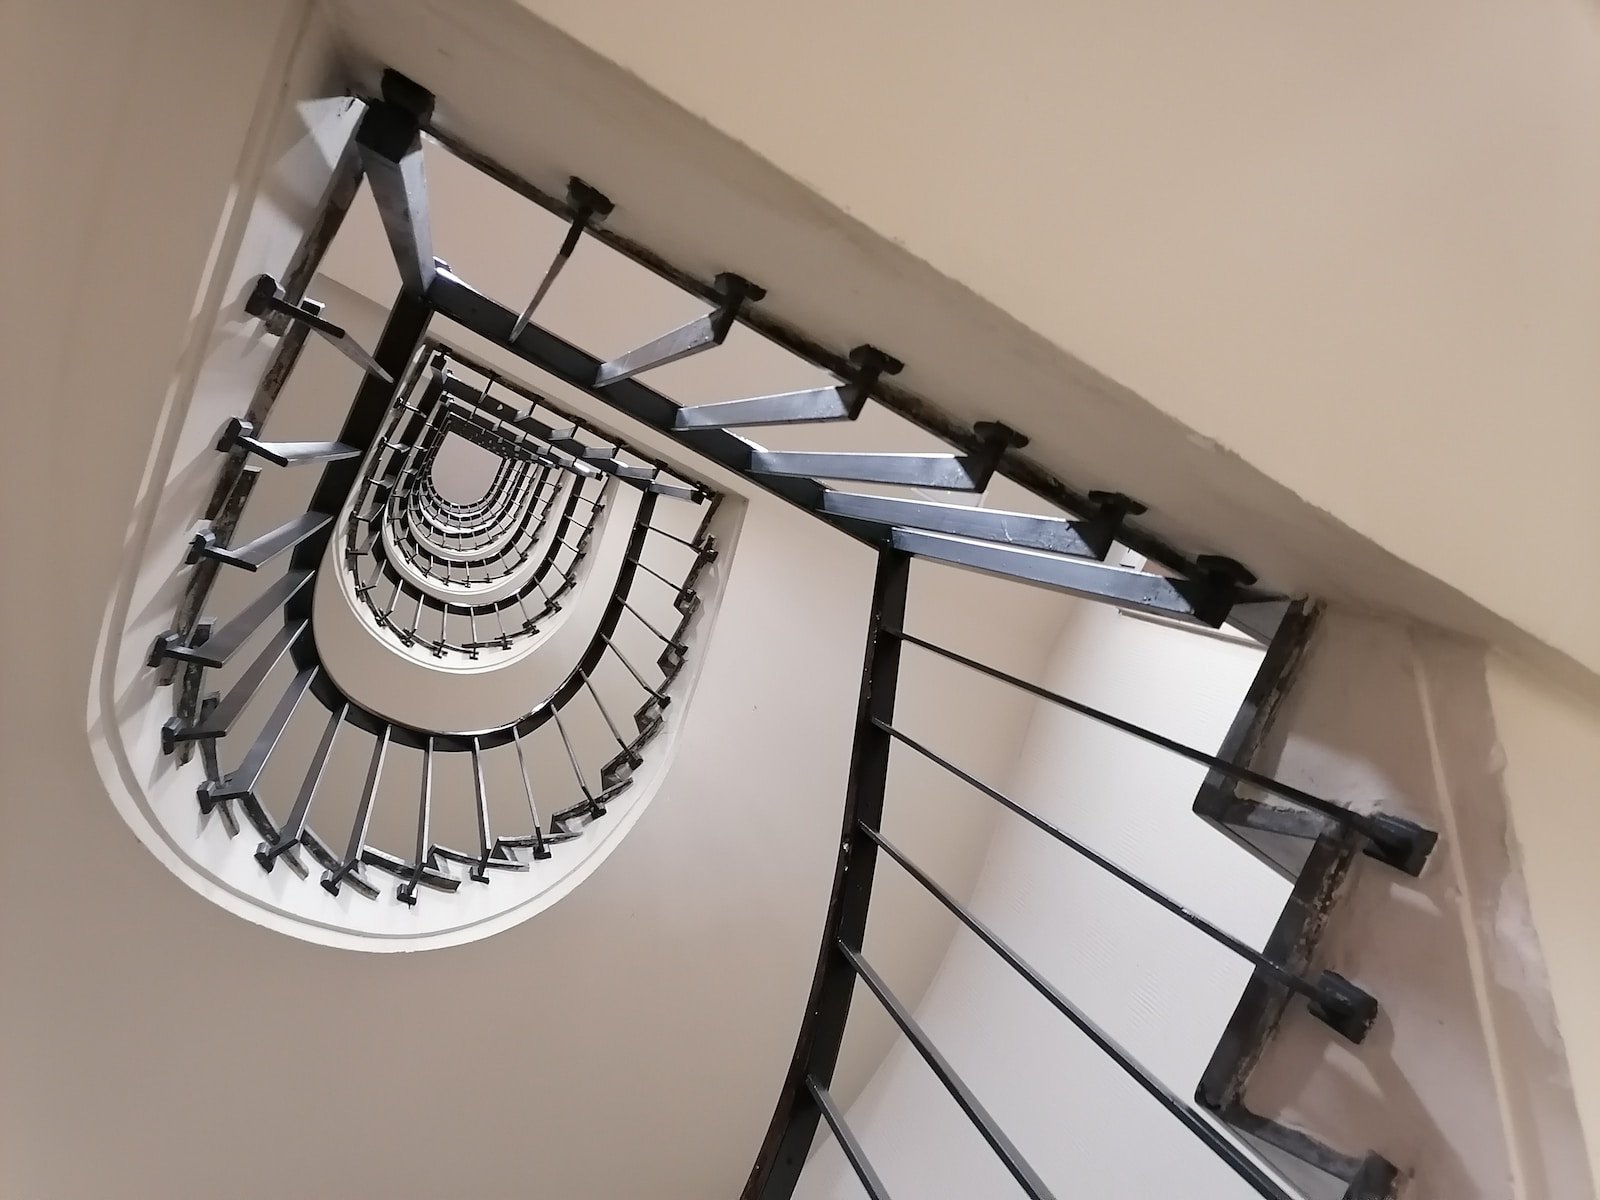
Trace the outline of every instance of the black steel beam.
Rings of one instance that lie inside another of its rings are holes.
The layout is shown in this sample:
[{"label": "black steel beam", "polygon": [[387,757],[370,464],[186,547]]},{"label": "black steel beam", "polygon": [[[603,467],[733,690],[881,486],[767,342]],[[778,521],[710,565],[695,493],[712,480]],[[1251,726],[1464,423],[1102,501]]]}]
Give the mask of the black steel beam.
[{"label": "black steel beam", "polygon": [[356,144],[405,290],[416,297],[425,294],[434,280],[435,265],[418,114],[386,98],[374,102],[362,118],[356,132]]},{"label": "black steel beam", "polygon": [[820,1113],[812,1086],[826,1087],[832,1082],[855,986],[855,971],[836,949],[841,944],[858,950],[863,943],[877,857],[876,843],[858,833],[861,821],[876,826],[881,820],[892,742],[882,727],[893,719],[900,660],[900,639],[888,634],[904,621],[910,558],[889,548],[880,551],[873,592],[838,856],[817,966],[796,1048],[768,1133],[741,1196],[743,1200],[785,1200],[792,1195],[812,1143]]}]

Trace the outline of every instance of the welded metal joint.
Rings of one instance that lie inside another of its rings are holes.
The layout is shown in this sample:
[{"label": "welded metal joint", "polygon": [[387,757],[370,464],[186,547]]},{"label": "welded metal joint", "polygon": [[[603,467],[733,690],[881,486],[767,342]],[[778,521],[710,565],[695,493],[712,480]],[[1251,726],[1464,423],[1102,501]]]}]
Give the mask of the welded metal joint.
[{"label": "welded metal joint", "polygon": [[735,273],[725,272],[715,276],[713,288],[720,301],[713,311],[681,327],[600,366],[594,376],[593,387],[601,388],[626,380],[642,372],[680,360],[721,344],[728,336],[744,304],[757,302],[766,296],[765,289]]},{"label": "welded metal joint", "polygon": [[298,302],[288,301],[280,285],[269,274],[262,274],[255,280],[244,304],[245,313],[267,322],[273,316],[301,324],[327,341],[367,373],[391,384],[395,380],[367,351],[357,344],[343,328],[321,317],[323,306],[316,302],[303,299]]},{"label": "welded metal joint", "polygon": [[1075,525],[1076,531],[1097,557],[1104,561],[1122,530],[1124,521],[1129,517],[1141,515],[1148,510],[1146,505],[1120,492],[1104,491],[1090,491],[1087,498],[1095,507],[1093,512]]},{"label": "welded metal joint", "polygon": [[1319,998],[1309,1003],[1309,1012],[1351,1043],[1358,1044],[1364,1040],[1375,1022],[1379,1009],[1378,1001],[1364,990],[1339,974],[1330,970],[1322,972],[1314,982]]}]

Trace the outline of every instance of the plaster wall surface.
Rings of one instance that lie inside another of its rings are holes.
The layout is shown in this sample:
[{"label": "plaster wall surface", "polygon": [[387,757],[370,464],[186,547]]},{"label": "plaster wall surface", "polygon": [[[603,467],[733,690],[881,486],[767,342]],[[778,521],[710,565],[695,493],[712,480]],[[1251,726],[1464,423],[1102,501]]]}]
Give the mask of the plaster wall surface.
[{"label": "plaster wall surface", "polygon": [[1440,839],[1420,877],[1394,871],[1365,856],[1355,856],[1317,942],[1316,965],[1356,980],[1380,1001],[1377,1023],[1359,1047],[1336,1040],[1300,1006],[1291,1005],[1243,1089],[1248,1110],[1313,1134],[1346,1155],[1374,1150],[1413,1173],[1420,1196],[1588,1200],[1594,1193],[1581,1120],[1590,1101],[1572,1087],[1587,1060],[1564,1046],[1560,1028],[1571,1025],[1583,1037],[1585,1012],[1558,1007],[1545,968],[1544,941],[1531,918],[1527,877],[1509,834],[1516,812],[1506,767],[1532,748],[1514,730],[1510,759],[1482,648],[1423,628],[1333,609],[1324,615],[1256,763],[1262,770],[1319,794],[1336,795],[1354,808],[1392,813],[1438,831]]}]

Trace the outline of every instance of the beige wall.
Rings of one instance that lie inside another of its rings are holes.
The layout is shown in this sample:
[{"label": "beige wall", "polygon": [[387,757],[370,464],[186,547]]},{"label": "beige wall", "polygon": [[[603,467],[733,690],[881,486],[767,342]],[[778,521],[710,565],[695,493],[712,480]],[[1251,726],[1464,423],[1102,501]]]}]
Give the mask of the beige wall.
[{"label": "beige wall", "polygon": [[[1523,665],[1499,656],[1490,658],[1487,680],[1499,745],[1490,748],[1504,772],[1503,782],[1528,898],[1549,978],[1592,1158],[1600,1175],[1600,1026],[1595,998],[1600,995],[1600,882],[1595,849],[1600,846],[1600,715],[1588,701],[1555,688]],[[1490,964],[1497,973],[1514,975],[1527,969],[1522,963]]]},{"label": "beige wall", "polygon": [[[663,6],[567,0],[522,0],[523,4],[792,176],[842,210],[1332,516],[1598,670],[1600,631],[1588,601],[1600,586],[1600,542],[1570,536],[1600,515],[1600,478],[1591,465],[1600,436],[1600,348],[1592,335],[1600,319],[1600,13],[1581,0],[1415,0],[1376,6],[1286,6],[1247,0],[1208,4],[937,0],[927,4],[833,0],[803,5],[710,0]],[[1562,587],[1532,586],[1504,557],[1561,565]]]}]

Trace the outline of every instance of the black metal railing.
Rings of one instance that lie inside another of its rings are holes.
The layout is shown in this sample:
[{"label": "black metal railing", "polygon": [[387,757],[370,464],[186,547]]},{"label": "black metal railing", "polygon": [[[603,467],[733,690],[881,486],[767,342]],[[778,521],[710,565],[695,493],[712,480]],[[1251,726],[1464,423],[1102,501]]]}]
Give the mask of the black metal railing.
[{"label": "black metal railing", "polygon": [[[445,892],[549,856],[552,846],[578,837],[630,783],[657,735],[693,642],[690,627],[701,605],[699,579],[717,551],[710,529],[719,494],[623,444],[458,350],[420,333],[411,339],[386,338],[372,357],[401,386],[367,390],[385,410],[364,441],[352,429],[360,394],[339,439],[321,443],[270,443],[260,432],[266,413],[230,421],[218,443],[227,473],[249,481],[226,529],[203,528],[190,551],[196,563],[256,572],[287,565],[233,616],[220,622],[200,618],[157,639],[149,662],[182,673],[173,716],[162,733],[167,753],[201,750],[205,779],[196,793],[200,809],[235,832],[248,823],[261,838],[255,859],[268,872],[280,862],[304,877],[317,865],[326,890],[380,896],[373,872],[395,876],[397,900],[414,905],[422,888]],[[562,680],[513,719],[472,732],[418,727],[384,715],[375,701],[347,694],[321,664],[310,606],[313,585],[336,529],[344,533],[340,580],[373,616],[372,632],[443,655],[510,648],[560,609],[563,597],[591,585],[604,591],[575,663]],[[325,474],[308,512],[239,547],[231,537],[249,497],[261,495],[261,465],[232,470],[246,456],[283,468],[322,463]],[[367,774],[346,836],[330,840],[317,833],[332,755],[358,737],[370,740]],[[399,747],[420,752],[415,788],[415,838],[408,852],[377,844],[370,833],[380,790],[394,779]],[[446,502],[431,479],[438,449],[451,434],[467,437],[499,459],[481,496],[465,502]],[[462,756],[470,763],[476,846],[453,846],[438,839],[441,796],[433,784],[439,755]],[[615,506],[625,542],[606,578],[595,578],[589,547],[620,487],[636,495],[635,504]],[[491,780],[508,776],[498,759],[510,764],[527,814],[512,824],[491,820]],[[296,765],[282,762],[293,740],[285,734],[315,704],[324,712],[322,732]],[[182,612],[203,612],[216,572],[194,572]],[[279,805],[265,777],[297,769],[298,787]],[[662,504],[699,511],[689,525],[660,509]],[[232,678],[225,690],[207,693],[208,672]]]},{"label": "black metal railing", "polygon": [[[998,421],[960,422],[890,381],[902,364],[873,345],[828,349],[760,309],[764,289],[732,271],[698,279],[604,226],[613,202],[577,178],[564,199],[542,192],[433,122],[431,95],[388,72],[339,168],[331,203],[345,204],[364,169],[404,283],[370,356],[300,294],[339,214],[326,215],[284,285],[256,288],[284,341],[248,412],[220,447],[229,453],[193,552],[196,568],[173,631],[155,646],[152,663],[183,672],[165,744],[177,754],[199,745],[207,774],[200,807],[235,822],[235,804],[262,836],[258,861],[305,871],[302,848],[323,867],[322,886],[376,892],[367,868],[398,877],[397,897],[413,904],[421,886],[449,891],[494,869],[518,869],[603,815],[657,732],[690,648],[699,574],[717,553],[709,533],[713,489],[557,408],[548,398],[426,335],[430,318],[448,319],[540,373],[639,423],[655,437],[805,511],[877,551],[878,567],[834,880],[811,992],[790,1070],[744,1194],[747,1200],[785,1200],[824,1121],[870,1196],[887,1192],[830,1090],[857,984],[873,996],[1029,1197],[1052,1192],[863,952],[880,851],[1249,1187],[1276,1200],[1293,1196],[1235,1136],[1174,1092],[883,831],[883,797],[898,745],[1052,838],[1064,851],[1220,945],[1351,1042],[1367,1035],[1377,1001],[1343,976],[1252,947],[959,764],[954,755],[896,722],[895,695],[903,656],[929,654],[1300,807],[1399,871],[1419,872],[1435,840],[1429,831],[1383,813],[1355,812],[969,657],[904,628],[910,562],[918,558],[1194,625],[1236,624],[1265,640],[1288,604],[1234,560],[1174,546],[1141,521],[1145,506],[1120,492],[1078,490],[1022,454],[1028,438]],[[343,510],[347,583],[384,637],[470,657],[532,635],[591,567],[590,538],[613,519],[624,488],[638,495],[624,549],[591,638],[567,678],[513,721],[465,734],[394,723],[339,689],[317,658],[307,583]],[[526,307],[516,311],[476,289],[433,256],[422,156],[423,136],[571,224]],[[541,326],[538,307],[589,237],[708,302],[703,317],[605,359]],[[718,347],[739,324],[839,381],[807,390],[686,405],[644,382],[651,370]],[[332,341],[367,372],[338,435],[325,443],[265,444],[259,432],[309,330]],[[947,442],[949,452],[892,454],[767,449],[733,430],[852,420],[874,403]],[[239,548],[230,537],[263,472],[259,459],[277,466],[320,461],[324,472],[305,514]],[[371,739],[367,780],[341,853],[312,830],[327,759],[353,728]],[[368,839],[376,793],[398,746],[417,753],[415,836],[406,854],[380,849]],[[305,696],[320,702],[326,720],[290,805],[267,811],[257,784]],[[452,848],[436,839],[436,759],[463,755],[472,768],[476,849]],[[449,435],[465,436],[502,459],[481,497],[447,501],[430,476]],[[201,618],[211,582],[223,565],[253,571],[287,553],[287,572],[218,629]],[[983,492],[998,474],[1056,506],[1048,515],[907,499],[899,488]],[[527,822],[491,827],[485,763],[495,753],[514,757],[526,794]],[[235,767],[222,771],[221,754],[257,692],[278,697]],[[554,743],[570,770],[564,801],[530,770],[534,738]],[[256,657],[224,694],[207,695],[202,681],[256,639]],[[657,504],[704,504],[705,518],[692,530],[657,521]],[[603,761],[570,727],[581,710],[599,718],[607,737]],[[1116,544],[1148,557],[1154,569],[1132,570],[1105,561]],[[625,639],[649,638],[648,661]]]}]

